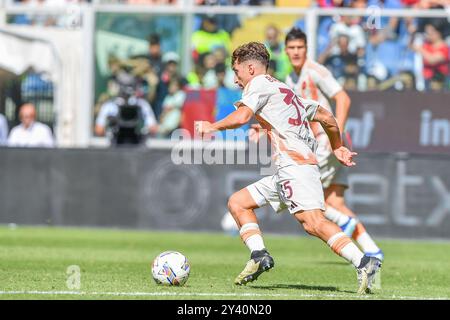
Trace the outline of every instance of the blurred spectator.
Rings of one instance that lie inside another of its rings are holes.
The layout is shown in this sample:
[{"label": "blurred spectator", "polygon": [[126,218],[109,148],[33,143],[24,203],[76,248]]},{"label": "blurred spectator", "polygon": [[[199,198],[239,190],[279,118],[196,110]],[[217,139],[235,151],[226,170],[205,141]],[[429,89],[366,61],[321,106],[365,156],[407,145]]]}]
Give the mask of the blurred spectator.
[{"label": "blurred spectator", "polygon": [[443,8],[450,5],[448,0],[402,0],[402,3],[406,5],[421,9],[430,9]]},{"label": "blurred spectator", "polygon": [[423,75],[425,79],[426,88],[433,90],[441,90],[445,85],[446,77],[449,76],[449,67],[450,57],[449,48],[443,38],[442,33],[438,26],[437,26],[432,23],[428,23],[425,27],[425,41],[422,45],[416,44],[412,44],[412,49],[422,56],[424,68],[423,71]]},{"label": "blurred spectator", "polygon": [[[109,94],[101,96],[101,102],[103,102],[109,98],[116,96],[118,92],[119,85],[116,78],[119,72],[122,76],[124,73],[134,77],[137,83],[137,90],[140,91],[139,97],[145,97],[150,104],[154,106],[157,105],[157,91],[163,69],[163,64],[160,40],[160,36],[154,32],[147,37],[148,45],[148,54],[135,55],[126,60],[122,61],[113,56],[109,58],[108,64],[112,75],[108,82],[108,90]],[[114,93],[110,94],[111,88]]]},{"label": "blurred spectator", "polygon": [[36,121],[36,110],[34,105],[30,103],[27,103],[21,106],[19,113],[21,124],[12,129],[8,138],[8,146],[15,147],[55,147],[55,142],[50,127],[42,123]]},{"label": "blurred spectator", "polygon": [[232,89],[236,89],[236,85],[234,82],[234,73],[228,65],[226,58],[224,48],[218,48],[211,53],[207,53],[199,56],[198,63],[194,65],[194,70],[188,74],[189,87],[192,89],[197,89],[201,88],[208,89],[213,89],[222,86]]},{"label": "blurred spectator", "polygon": [[151,34],[148,38],[149,48],[149,52],[147,58],[154,72],[159,76],[161,75],[162,69],[162,57],[160,40],[160,36],[157,34]]},{"label": "blurred spectator", "polygon": [[355,54],[360,58],[364,57],[366,41],[365,34],[363,29],[360,24],[362,19],[359,17],[346,16],[342,16],[339,22],[331,26],[330,31],[330,41],[334,43],[334,44],[330,50],[332,55],[340,54],[340,50],[337,40],[339,36],[344,35],[349,39],[348,46],[348,51],[353,54]]},{"label": "blurred spectator", "polygon": [[[389,88],[394,84],[394,89],[407,88],[409,84],[409,80],[405,82],[404,79],[411,79],[410,75],[419,73],[417,64],[415,62],[415,55],[409,44],[411,35],[415,33],[417,28],[417,23],[415,18],[407,17],[406,18],[381,16],[377,19],[368,20],[366,24],[369,34],[368,38],[369,42],[366,48],[366,64],[365,68],[366,72],[371,79],[367,81],[369,87],[375,83],[381,88]],[[369,5],[376,6],[382,10],[387,9],[402,9],[403,5],[400,0],[369,0]],[[421,78],[417,78],[419,82]]]},{"label": "blurred spectator", "polygon": [[[122,62],[120,63],[124,66],[128,73],[136,79],[139,85],[138,89],[142,92],[142,97],[145,96],[148,102],[152,105],[157,105],[157,91],[160,80],[162,70],[160,70],[158,74],[158,68],[162,68],[162,62],[152,64],[150,61],[149,56],[141,57],[143,56],[138,56]],[[157,66],[155,70],[155,65]]]},{"label": "blurred spectator", "polygon": [[[319,7],[324,8],[342,7],[346,6],[345,5],[344,0],[318,0],[317,3]],[[347,0],[346,2],[348,2]]]},{"label": "blurred spectator", "polygon": [[[154,33],[147,36],[148,46],[148,53],[145,55],[139,55],[131,57],[129,60],[119,63],[127,66],[134,75],[142,79],[146,88],[145,88],[147,99],[153,106],[155,103],[157,87],[162,71],[163,66],[162,57],[160,38],[158,34]],[[115,68],[110,64],[110,69],[114,75]]]},{"label": "blurred spectator", "polygon": [[6,145],[7,141],[8,133],[8,126],[6,118],[3,114],[0,114],[0,146],[5,145]]},{"label": "blurred spectator", "polygon": [[332,54],[331,50],[334,44],[332,42],[330,45],[318,58],[318,62],[326,66],[332,73],[345,90],[357,90],[357,85],[358,77],[360,70],[358,63],[358,56],[354,53],[350,53],[348,48],[349,46],[349,39],[347,35],[341,35],[336,39],[339,50],[339,54]]},{"label": "blurred spectator", "polygon": [[228,60],[228,54],[224,47],[217,47],[219,48],[214,49],[212,53],[214,55],[216,62],[216,63],[220,64],[219,63],[229,64]]},{"label": "blurred spectator", "polygon": [[154,114],[158,120],[162,111],[162,104],[168,92],[169,83],[174,79],[180,79],[182,89],[187,84],[187,80],[180,74],[179,67],[180,58],[178,54],[174,52],[168,52],[163,55],[162,59],[163,65],[163,69],[158,83],[155,101],[153,106]]},{"label": "blurred spectator", "polygon": [[[226,88],[234,89],[238,88],[234,81],[234,73],[231,68],[229,58],[225,49],[221,47],[214,50],[213,53],[216,61],[216,65],[215,70],[217,78],[223,77],[218,73],[222,72],[222,66],[223,64],[224,71],[223,78],[224,76],[223,82],[223,86],[228,87]],[[218,86],[221,86],[221,81],[219,78],[218,82]]]},{"label": "blurred spectator", "polygon": [[131,83],[135,86],[136,92],[134,93],[140,97],[145,96],[150,103],[155,99],[157,87],[159,80],[158,76],[149,62],[146,56],[136,56],[126,60],[121,60],[114,56],[110,56],[108,59],[108,64],[111,74],[108,79],[106,92],[100,95],[96,109],[107,100],[116,97],[119,93],[120,89],[123,84]]},{"label": "blurred spectator", "polygon": [[217,65],[216,63],[215,70],[216,76],[217,78],[218,88],[223,87],[228,87],[227,80],[227,68],[225,64],[223,63],[218,63]]},{"label": "blurred spectator", "polygon": [[274,25],[267,25],[265,32],[265,39],[264,43],[269,52],[271,59],[275,64],[274,69],[274,77],[281,80],[284,79],[291,70],[289,60],[284,50],[284,42],[279,40],[280,33],[279,29]]},{"label": "blurred spectator", "polygon": [[231,45],[231,41],[230,36],[227,32],[222,29],[218,29],[216,18],[213,16],[205,16],[202,21],[201,28],[192,34],[193,56],[195,62],[199,62],[198,61],[199,56],[213,51],[217,48],[221,47],[225,49],[228,55],[230,53]]},{"label": "blurred spectator", "polygon": [[172,78],[168,86],[168,93],[163,102],[162,107],[163,110],[160,118],[158,130],[158,136],[163,137],[168,137],[173,131],[179,127],[181,119],[181,110],[184,103],[186,97],[186,93],[182,89],[183,84],[181,80],[176,78]]},{"label": "blurred spectator", "polygon": [[218,81],[215,69],[217,62],[216,57],[211,53],[209,53],[204,55],[199,59],[203,68],[204,72],[203,76],[201,80],[202,86],[203,88],[208,89],[217,88],[218,84]]},{"label": "blurred spectator", "polygon": [[144,90],[146,94],[147,101],[149,101],[152,105],[156,104],[157,89],[160,81],[160,79],[157,74],[152,65],[148,64],[142,69],[142,73],[137,73],[137,75],[141,77],[143,80],[145,85],[145,89]]}]

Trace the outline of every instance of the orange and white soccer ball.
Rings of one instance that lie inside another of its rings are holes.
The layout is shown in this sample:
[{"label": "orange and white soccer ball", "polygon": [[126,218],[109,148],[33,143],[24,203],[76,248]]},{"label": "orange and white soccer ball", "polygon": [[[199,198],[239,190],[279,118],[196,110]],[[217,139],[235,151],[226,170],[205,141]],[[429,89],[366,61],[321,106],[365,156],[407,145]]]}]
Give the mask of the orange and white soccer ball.
[{"label": "orange and white soccer ball", "polygon": [[175,251],[165,251],[160,254],[154,259],[152,267],[152,274],[153,278],[157,284],[163,285],[174,286],[181,286],[185,284],[189,277],[190,271],[190,264],[185,256],[179,252]]}]

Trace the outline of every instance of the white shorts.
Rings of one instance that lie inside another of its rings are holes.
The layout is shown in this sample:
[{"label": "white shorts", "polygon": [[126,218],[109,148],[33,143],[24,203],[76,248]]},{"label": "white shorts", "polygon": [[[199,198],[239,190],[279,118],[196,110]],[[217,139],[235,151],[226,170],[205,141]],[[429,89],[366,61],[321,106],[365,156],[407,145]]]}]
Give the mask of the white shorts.
[{"label": "white shorts", "polygon": [[292,215],[300,211],[318,209],[325,210],[324,195],[320,177],[320,172],[317,165],[292,165],[278,169],[274,175],[265,177],[247,187],[255,202],[260,207],[270,204],[273,209],[278,213],[287,208]]},{"label": "white shorts", "polygon": [[341,164],[332,152],[329,156],[319,162],[319,166],[323,187],[324,189],[328,188],[331,184],[341,185],[348,189],[348,167]]}]

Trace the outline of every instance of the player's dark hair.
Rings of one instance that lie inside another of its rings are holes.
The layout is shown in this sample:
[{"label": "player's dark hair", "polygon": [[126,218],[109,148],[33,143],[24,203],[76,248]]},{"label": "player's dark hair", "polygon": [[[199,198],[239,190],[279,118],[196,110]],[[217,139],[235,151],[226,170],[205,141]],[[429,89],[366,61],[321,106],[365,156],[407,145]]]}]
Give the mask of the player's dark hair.
[{"label": "player's dark hair", "polygon": [[303,40],[306,46],[307,44],[307,37],[305,33],[300,29],[295,27],[293,27],[287,34],[285,38],[285,44],[286,46],[288,42],[294,40]]},{"label": "player's dark hair", "polygon": [[269,66],[270,55],[265,45],[259,42],[250,42],[245,44],[244,44],[235,49],[232,55],[232,60],[231,62],[233,66],[235,62],[242,63],[251,60],[255,60],[259,62],[264,65],[267,70],[268,64]]}]

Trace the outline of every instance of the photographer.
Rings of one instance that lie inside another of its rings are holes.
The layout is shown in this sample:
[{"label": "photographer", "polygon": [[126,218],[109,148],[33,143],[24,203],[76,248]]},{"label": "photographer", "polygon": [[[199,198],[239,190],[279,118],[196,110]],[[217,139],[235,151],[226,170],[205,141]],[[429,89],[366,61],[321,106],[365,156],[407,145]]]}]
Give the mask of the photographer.
[{"label": "photographer", "polygon": [[157,132],[158,128],[154,113],[149,103],[137,94],[136,82],[134,78],[119,82],[119,92],[118,96],[109,100],[102,104],[96,120],[95,129],[95,133],[100,136],[109,135],[112,145],[136,145],[141,143],[146,134],[154,135]]}]

